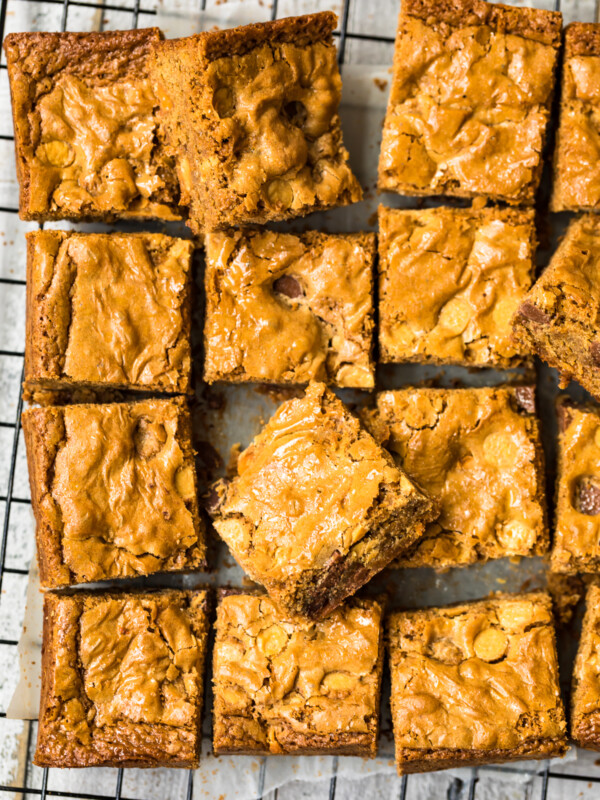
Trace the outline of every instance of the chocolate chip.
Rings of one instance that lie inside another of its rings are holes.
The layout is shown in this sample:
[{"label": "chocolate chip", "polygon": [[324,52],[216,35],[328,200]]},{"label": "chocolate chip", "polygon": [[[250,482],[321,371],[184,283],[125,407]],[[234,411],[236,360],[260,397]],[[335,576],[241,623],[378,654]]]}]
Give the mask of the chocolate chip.
[{"label": "chocolate chip", "polygon": [[167,432],[164,426],[160,423],[147,418],[141,417],[137,422],[133,434],[133,439],[136,452],[139,457],[145,459],[149,459],[155,456],[160,451],[167,439]]},{"label": "chocolate chip", "polygon": [[576,510],[583,514],[593,516],[600,514],[600,480],[594,476],[582,476],[577,482],[575,489],[574,506]]},{"label": "chocolate chip", "polygon": [[572,417],[571,411],[573,407],[568,401],[563,400],[557,404],[557,416],[559,432],[564,433],[570,424]]},{"label": "chocolate chip", "polygon": [[590,349],[590,354],[592,362],[595,366],[600,366],[600,342],[592,342]]},{"label": "chocolate chip", "polygon": [[519,308],[519,315],[524,318],[539,324],[548,324],[550,321],[550,316],[542,310],[529,301],[525,301]]},{"label": "chocolate chip", "polygon": [[293,299],[304,295],[304,293],[301,285],[295,277],[288,275],[284,275],[274,281],[273,286],[274,291],[278,293]]},{"label": "chocolate chip", "polygon": [[211,486],[203,497],[203,503],[204,507],[209,514],[215,514],[222,505],[225,499],[227,486],[230,482],[226,479],[221,479]]},{"label": "chocolate chip", "polygon": [[534,414],[536,409],[535,398],[535,388],[532,386],[518,386],[515,390],[515,396],[518,405],[523,411]]}]

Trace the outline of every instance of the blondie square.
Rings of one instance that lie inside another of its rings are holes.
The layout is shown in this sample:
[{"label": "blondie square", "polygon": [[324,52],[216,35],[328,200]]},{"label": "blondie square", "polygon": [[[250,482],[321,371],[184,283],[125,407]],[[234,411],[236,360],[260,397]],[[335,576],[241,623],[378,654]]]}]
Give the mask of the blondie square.
[{"label": "blondie square", "polygon": [[37,549],[42,586],[49,587],[150,574],[163,571],[181,571],[199,569],[205,564],[205,528],[199,513],[190,415],[183,398],[170,400],[150,400],[124,404],[77,405],[26,409],[22,418],[26,446],[33,507],[37,525]]},{"label": "blondie square", "polygon": [[556,12],[495,4],[479,0],[402,0],[394,57],[394,73],[383,133],[379,167],[379,189],[409,195],[448,195],[468,197],[480,195],[514,204],[533,204],[542,168],[542,153],[555,80],[555,71],[561,39],[562,16]]},{"label": "blondie square", "polygon": [[562,72],[560,114],[554,154],[554,179],[550,210],[597,210],[600,206],[600,141],[598,134],[600,123],[600,25],[593,23],[573,23],[566,28]]},{"label": "blondie square", "polygon": [[153,593],[82,593],[71,595],[50,592],[45,595],[42,655],[42,689],[35,763],[42,767],[130,766],[135,767],[196,767],[200,756],[204,671],[208,630],[208,594],[206,590],[186,591],[167,590]]},{"label": "blondie square", "polygon": [[20,214],[23,219],[40,221],[60,219],[109,221],[129,217],[178,219],[179,188],[173,158],[166,150],[158,121],[158,102],[150,82],[148,60],[152,45],[163,37],[158,28],[97,33],[11,33],[4,41],[12,100],[18,178],[20,186]]},{"label": "blondie square", "polygon": [[511,318],[534,281],[536,243],[533,212],[490,208],[481,210],[441,208],[422,210],[393,210],[379,206],[379,335],[380,357],[383,362],[410,362],[477,366],[514,367],[523,363],[523,355],[511,339]]},{"label": "blondie square", "polygon": [[323,618],[422,535],[424,524],[434,515],[434,504],[418,489],[331,391],[322,383],[310,383],[304,397],[285,402],[239,458],[235,478],[216,482],[207,503],[216,529],[240,565],[253,580],[263,585],[273,599],[292,617],[314,620]]},{"label": "blondie square", "polygon": [[566,724],[559,686],[555,635],[550,595],[540,592],[520,595],[501,595],[487,600],[450,607],[392,614],[389,621],[389,644],[392,687],[391,698],[397,767],[400,774],[431,771],[453,767],[562,756],[567,751]]},{"label": "blondie square", "polygon": [[600,408],[589,406],[577,406],[565,398],[559,400],[557,408],[559,428],[555,528],[551,560],[552,571],[572,573],[581,572],[589,573],[600,572]]},{"label": "blondie square", "polygon": [[571,736],[577,745],[590,750],[600,750],[600,678],[598,666],[600,662],[600,585],[591,585],[588,589],[586,597],[586,608],[578,650],[574,666],[571,700]]},{"label": "blondie square", "polygon": [[590,214],[573,221],[548,266],[521,303],[513,320],[514,338],[518,347],[535,354],[560,372],[562,386],[566,386],[572,378],[600,400],[600,327],[598,323],[600,312],[600,219]]},{"label": "blondie square", "polygon": [[25,387],[27,394],[42,390],[107,389],[138,390],[189,393],[191,373],[191,274],[192,242],[159,234],[141,233],[83,234],[51,230],[41,230],[27,234],[27,330],[25,360]]},{"label": "blondie square", "polygon": [[286,219],[360,200],[363,193],[347,162],[338,112],[341,95],[341,82],[332,35],[338,18],[331,11],[225,30],[205,32],[191,37],[161,42],[154,49],[153,73],[168,139],[178,155],[178,166],[184,202],[190,206],[189,225],[196,234],[224,227]]},{"label": "blondie square", "polygon": [[377,751],[381,678],[383,661],[382,605],[376,600],[351,599],[320,622],[289,621],[268,597],[238,593],[222,595],[217,609],[216,638],[213,653],[213,747],[215,754],[339,754],[374,757]]},{"label": "blondie square", "polygon": [[455,389],[412,388],[377,394],[377,412],[364,418],[375,437],[397,456],[409,476],[439,503],[440,516],[427,525],[424,537],[401,555],[396,565],[404,567],[430,566],[444,568],[502,557],[539,555],[547,551],[549,544],[545,497],[544,458],[533,386]]},{"label": "blondie square", "polygon": [[205,277],[207,303],[205,329],[205,379],[210,383],[217,380],[283,383],[300,383],[315,379],[345,387],[370,388],[374,387],[374,364],[372,358],[373,307],[373,270],[375,255],[375,235],[366,233],[337,235],[313,232],[298,235],[261,230],[210,233],[205,240],[207,266]]}]

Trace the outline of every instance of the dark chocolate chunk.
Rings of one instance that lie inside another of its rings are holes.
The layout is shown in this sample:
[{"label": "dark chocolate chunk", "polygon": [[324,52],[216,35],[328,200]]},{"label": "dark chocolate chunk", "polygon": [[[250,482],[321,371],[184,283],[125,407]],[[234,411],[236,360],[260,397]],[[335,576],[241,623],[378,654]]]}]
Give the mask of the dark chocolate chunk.
[{"label": "dark chocolate chunk", "polygon": [[600,342],[592,342],[590,346],[590,354],[592,362],[595,366],[600,366]]},{"label": "dark chocolate chunk", "polygon": [[564,433],[571,421],[572,417],[571,410],[574,406],[567,400],[563,400],[557,404],[557,415],[559,432]]},{"label": "dark chocolate chunk", "polygon": [[524,411],[532,414],[536,412],[535,395],[535,387],[531,386],[518,386],[515,390],[516,401],[519,407]]},{"label": "dark chocolate chunk", "polygon": [[574,506],[576,510],[583,514],[593,516],[600,514],[600,478],[587,475],[578,479],[575,489]]},{"label": "dark chocolate chunk", "polygon": [[284,275],[274,281],[273,286],[274,291],[284,295],[292,299],[302,296],[304,293],[301,285],[295,277],[288,275]]},{"label": "dark chocolate chunk", "polygon": [[548,324],[551,319],[549,315],[529,301],[525,301],[519,308],[519,315],[524,318],[539,324]]},{"label": "dark chocolate chunk", "polygon": [[227,479],[221,479],[211,487],[203,498],[203,504],[208,513],[215,514],[221,506],[226,496],[226,488],[229,482]]}]

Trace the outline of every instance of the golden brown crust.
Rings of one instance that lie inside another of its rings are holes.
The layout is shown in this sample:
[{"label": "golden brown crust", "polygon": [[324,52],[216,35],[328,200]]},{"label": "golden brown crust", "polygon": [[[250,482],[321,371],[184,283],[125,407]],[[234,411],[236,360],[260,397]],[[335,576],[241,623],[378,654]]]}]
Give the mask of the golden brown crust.
[{"label": "golden brown crust", "polygon": [[214,702],[213,745],[216,754],[342,754],[375,757],[377,749],[383,646],[381,625],[383,608],[379,601],[354,598],[338,608],[325,620],[315,623],[290,622],[268,597],[241,592],[221,593],[217,614],[213,667]]},{"label": "golden brown crust", "polygon": [[344,387],[372,388],[374,384],[374,364],[372,358],[373,305],[373,266],[375,255],[375,234],[328,234],[311,231],[299,235],[248,229],[210,234],[205,238],[206,256],[205,286],[207,302],[204,333],[205,351],[205,381],[252,381],[275,383],[306,383],[313,378]]},{"label": "golden brown crust", "polygon": [[600,56],[600,25],[596,23],[585,23],[578,22],[567,25],[564,31],[564,57],[569,58],[580,55],[583,56]]},{"label": "golden brown crust", "polygon": [[73,392],[83,390],[102,392],[109,390],[141,390],[172,393],[191,391],[191,274],[192,242],[159,234],[85,234],[48,230],[27,233],[27,298],[25,364],[25,391],[29,394],[45,390]]},{"label": "golden brown crust", "polygon": [[593,584],[588,589],[586,596],[586,608],[577,655],[575,661],[572,679],[571,712],[571,736],[581,748],[600,751],[600,695],[597,665],[600,654],[600,586]]},{"label": "golden brown crust", "polygon": [[550,596],[542,591],[518,595],[497,595],[491,599],[447,607],[392,614],[389,619],[389,641],[392,682],[392,712],[398,769],[400,773],[430,770],[457,765],[461,766],[564,754],[567,750],[566,725],[560,693],[555,635]]},{"label": "golden brown crust", "polygon": [[[20,214],[23,219],[47,220],[52,219],[99,219],[105,221],[126,217],[180,218],[178,207],[179,190],[172,161],[161,144],[155,110],[156,100],[150,89],[148,74],[148,57],[151,46],[163,36],[158,28],[100,33],[11,33],[4,41],[12,98],[17,168],[20,187]],[[106,112],[104,102],[112,107]],[[122,87],[127,96],[120,94]]]},{"label": "golden brown crust", "polygon": [[182,571],[201,568],[205,563],[205,531],[197,501],[197,483],[191,439],[191,419],[183,398],[171,400],[151,400],[126,404],[65,406],[27,409],[23,414],[22,422],[27,450],[33,509],[36,519],[36,535],[41,584],[46,587],[149,574],[162,571]]},{"label": "golden brown crust", "polygon": [[164,590],[152,593],[45,594],[44,602],[44,627],[42,651],[42,690],[35,764],[45,767],[125,766],[146,767],[196,767],[200,755],[203,681],[209,622],[209,595],[205,589],[191,591]]}]

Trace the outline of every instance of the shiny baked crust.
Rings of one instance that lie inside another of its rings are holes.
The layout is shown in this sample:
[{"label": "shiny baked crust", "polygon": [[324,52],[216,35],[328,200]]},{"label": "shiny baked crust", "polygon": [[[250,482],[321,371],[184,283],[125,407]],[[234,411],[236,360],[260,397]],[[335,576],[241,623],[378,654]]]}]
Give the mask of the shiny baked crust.
[{"label": "shiny baked crust", "polygon": [[521,303],[513,319],[513,333],[516,344],[526,352],[534,353],[561,373],[562,386],[574,379],[600,400],[600,338],[597,322],[600,312],[600,276],[598,270],[598,248],[600,241],[600,219],[593,215],[587,215],[571,222],[565,235],[547,267]]},{"label": "shiny baked crust", "polygon": [[379,337],[380,357],[383,362],[409,362],[482,366],[513,367],[523,363],[523,354],[511,339],[511,318],[534,281],[536,243],[533,211],[489,208],[481,210],[439,208],[420,210],[396,210],[379,206]]},{"label": "shiny baked crust", "polygon": [[27,233],[27,301],[25,369],[25,391],[31,393],[41,390],[141,390],[173,393],[190,391],[191,361],[190,329],[191,325],[191,276],[192,242],[159,234],[141,233],[83,234],[51,230],[41,230]]},{"label": "shiny baked crust", "polygon": [[595,573],[600,571],[600,408],[590,405],[576,405],[567,398],[560,398],[557,407],[559,427],[555,525],[551,562],[552,571],[574,573],[580,572]]},{"label": "shiny baked crust", "polygon": [[353,598],[319,622],[291,622],[268,597],[224,590],[217,609],[216,636],[213,654],[213,747],[215,754],[341,754],[374,757],[377,751],[380,691],[383,660],[382,605],[379,601]]},{"label": "shiny baked crust", "polygon": [[341,82],[332,35],[337,19],[332,11],[225,30],[206,32],[183,39],[160,42],[155,46],[152,71],[168,139],[178,156],[178,167],[184,202],[190,205],[189,225],[196,234],[224,227],[286,219],[360,200],[363,193],[347,162],[349,156],[343,145],[338,109],[341,96]]},{"label": "shiny baked crust", "polygon": [[252,381],[279,383],[306,383],[313,378],[344,387],[373,388],[375,365],[372,359],[373,309],[373,270],[375,254],[375,235],[366,233],[336,235],[312,232],[297,235],[263,230],[247,230],[212,233],[205,237],[206,262],[205,381]]},{"label": "shiny baked crust", "polygon": [[573,23],[565,29],[563,64],[562,69],[560,113],[554,156],[554,177],[551,210],[596,210],[600,205],[600,140],[597,133],[600,122],[600,25],[595,23]]},{"label": "shiny baked crust", "polygon": [[4,41],[12,99],[17,167],[20,189],[20,217],[27,220],[86,219],[110,220],[130,217],[179,219],[179,189],[173,161],[163,143],[157,117],[158,103],[149,79],[148,58],[152,44],[163,36],[158,28],[97,33],[11,33]]},{"label": "shiny baked crust", "polygon": [[555,70],[560,42],[562,18],[560,13],[527,8],[518,8],[476,0],[403,0],[396,39],[392,87],[384,125],[379,167],[379,189],[413,195],[485,196],[513,204],[533,204],[541,173],[543,149],[555,79]]},{"label": "shiny baked crust", "polygon": [[291,616],[306,619],[322,619],[422,535],[424,523],[436,513],[432,502],[415,487],[385,449],[381,448],[340,401],[323,383],[310,383],[303,398],[286,401],[238,459],[236,478],[215,483],[209,507],[214,526],[246,574],[265,587],[272,598]]},{"label": "shiny baked crust", "polygon": [[572,679],[571,706],[571,736],[577,745],[585,749],[600,751],[600,683],[598,666],[600,662],[600,586],[592,584],[588,588],[586,596],[586,608]]},{"label": "shiny baked crust", "polygon": [[539,422],[535,414],[535,389],[529,386],[454,389],[414,388],[378,393],[376,411],[364,418],[374,437],[398,457],[407,474],[425,491],[438,501],[440,516],[427,525],[424,537],[403,554],[395,565],[402,567],[430,566],[444,568],[502,557],[541,555],[549,549],[549,536],[546,513],[544,459]]},{"label": "shiny baked crust", "polygon": [[78,405],[27,409],[22,416],[36,529],[38,559],[42,586],[51,587],[115,578],[131,577],[165,571],[182,571],[202,568],[205,562],[205,526],[199,513],[190,416],[184,399],[148,400],[128,404]]},{"label": "shiny baked crust", "polygon": [[559,686],[555,635],[550,596],[545,592],[516,595],[498,595],[492,599],[449,607],[391,614],[388,629],[392,686],[391,700],[398,773],[423,772],[446,768],[563,755],[567,751],[566,724]]},{"label": "shiny baked crust", "polygon": [[42,685],[37,746],[34,763],[43,767],[129,766],[138,767],[197,767],[200,754],[204,672],[208,630],[208,592],[204,590],[187,591],[165,590],[153,593],[109,593],[64,595],[50,592],[45,595],[42,655]]}]

